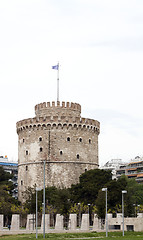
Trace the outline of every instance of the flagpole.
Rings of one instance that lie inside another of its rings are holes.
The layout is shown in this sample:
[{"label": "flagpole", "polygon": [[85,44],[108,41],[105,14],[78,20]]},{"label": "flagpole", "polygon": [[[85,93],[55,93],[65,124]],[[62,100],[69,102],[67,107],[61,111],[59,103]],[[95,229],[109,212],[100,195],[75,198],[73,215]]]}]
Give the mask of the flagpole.
[{"label": "flagpole", "polygon": [[59,61],[57,65],[58,66],[57,73],[57,101],[59,101]]}]

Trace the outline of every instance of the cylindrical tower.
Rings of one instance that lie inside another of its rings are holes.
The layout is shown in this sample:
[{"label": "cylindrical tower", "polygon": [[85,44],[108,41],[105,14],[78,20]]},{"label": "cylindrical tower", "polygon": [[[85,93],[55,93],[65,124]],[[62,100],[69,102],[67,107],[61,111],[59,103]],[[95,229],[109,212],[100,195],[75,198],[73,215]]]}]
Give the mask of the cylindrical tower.
[{"label": "cylindrical tower", "polygon": [[62,188],[65,187],[69,187],[73,184],[78,183],[80,175],[87,170],[98,168],[98,135],[100,131],[100,123],[95,120],[85,118],[81,118],[81,106],[76,103],[62,102],[60,106],[60,102],[54,103],[46,102],[48,103],[42,103],[35,106],[35,117],[17,122],[18,144],[18,176],[19,200],[23,200],[22,193],[29,187],[37,186],[43,188],[43,161],[46,160],[46,171],[45,178],[46,186],[54,186]]}]

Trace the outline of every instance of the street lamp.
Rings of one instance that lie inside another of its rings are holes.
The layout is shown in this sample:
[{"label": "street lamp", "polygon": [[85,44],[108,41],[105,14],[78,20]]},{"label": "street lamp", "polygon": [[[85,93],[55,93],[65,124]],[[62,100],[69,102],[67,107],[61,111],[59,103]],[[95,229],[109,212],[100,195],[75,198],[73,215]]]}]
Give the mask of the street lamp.
[{"label": "street lamp", "polygon": [[137,216],[140,210],[140,205],[137,205],[138,209],[137,210]]},{"label": "street lamp", "polygon": [[88,204],[88,213],[89,215],[90,204]]},{"label": "street lamp", "polygon": [[123,226],[123,237],[124,235],[124,194],[128,193],[127,192],[126,190],[122,190],[122,212]]},{"label": "street lamp", "polygon": [[37,222],[38,218],[38,210],[37,212],[38,208],[37,206],[38,204],[37,205],[38,200],[37,202],[38,196],[38,191],[41,191],[41,188],[36,187],[36,240],[38,236]]},{"label": "street lamp", "polygon": [[88,215],[89,219],[89,226],[90,224],[90,213],[89,215],[90,211],[90,204],[88,204],[88,213],[89,217]]},{"label": "street lamp", "polygon": [[101,190],[106,192],[106,237],[108,237],[108,224],[107,211],[107,188],[101,188],[103,189]]},{"label": "street lamp", "polygon": [[135,211],[135,218],[136,216],[136,204],[133,204]]},{"label": "street lamp", "polygon": [[79,229],[81,226],[81,218],[80,207],[80,203],[78,203],[79,207]]},{"label": "street lamp", "polygon": [[44,170],[43,179],[43,184],[44,182],[43,187],[43,238],[45,238],[45,165],[46,161],[44,159],[44,167],[43,172]]}]

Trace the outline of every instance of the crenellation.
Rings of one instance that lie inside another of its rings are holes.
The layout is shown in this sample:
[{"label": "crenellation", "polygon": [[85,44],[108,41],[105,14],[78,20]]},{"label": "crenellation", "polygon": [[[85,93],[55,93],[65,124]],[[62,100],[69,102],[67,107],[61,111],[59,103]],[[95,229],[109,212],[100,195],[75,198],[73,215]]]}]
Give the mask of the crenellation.
[{"label": "crenellation", "polygon": [[68,101],[66,104],[67,109],[68,108],[70,107],[70,103]]},{"label": "crenellation", "polygon": [[61,106],[60,105],[60,101],[57,101],[57,107]]},{"label": "crenellation", "polygon": [[37,111],[38,107],[38,105],[35,105],[35,111]]},{"label": "crenellation", "polygon": [[81,123],[85,123],[85,118],[81,118]]},{"label": "crenellation", "polygon": [[[65,108],[63,107],[69,107],[67,108],[71,107],[70,103],[68,101],[65,106],[65,102],[62,102],[62,105],[60,105],[60,101],[54,102],[56,101],[52,101],[52,103],[48,102],[44,102],[36,105],[35,108],[35,110],[40,110],[44,108],[46,109],[50,108],[48,109],[53,108],[58,108],[56,107],[60,108],[58,107],[63,108],[61,107]],[[71,108],[74,108],[74,103],[71,103],[73,107]]]},{"label": "crenellation", "polygon": [[79,110],[79,104],[75,103],[75,109]]},{"label": "crenellation", "polygon": [[42,103],[41,103],[35,106],[35,110],[36,116],[48,116],[52,114],[54,111],[55,113],[55,115],[66,115],[68,116],[73,115],[77,116],[77,115],[79,116],[81,112],[81,106],[79,104],[70,102],[65,102],[67,103],[63,102],[61,104],[63,105],[60,105],[60,101],[56,102],[52,101],[52,105],[50,102],[44,103],[46,102]]},{"label": "crenellation", "polygon": [[25,129],[35,127],[37,126],[38,127],[45,123],[44,126],[46,126],[50,121],[50,123],[55,122],[56,124],[60,122],[64,124],[64,123],[68,123],[72,125],[75,123],[78,123],[78,125],[76,126],[80,127],[82,123],[82,127],[87,128],[89,128],[89,126],[90,125],[92,129],[94,125],[94,129],[99,131],[100,126],[98,121],[90,119],[84,118],[77,118],[69,117],[69,118],[65,116],[59,117],[61,116],[50,116],[48,117],[43,117],[24,120],[21,121],[17,123],[17,128],[19,128],[23,127],[23,129]]},{"label": "crenellation", "polygon": [[55,103],[56,102],[52,101],[52,107],[55,107]]},{"label": "crenellation", "polygon": [[46,118],[48,123],[49,122],[51,118],[51,116],[47,116]]},{"label": "crenellation", "polygon": [[61,120],[61,116],[58,116],[58,122],[62,121]]},{"label": "crenellation", "polygon": [[28,125],[21,127],[17,127],[17,130],[18,132],[24,130],[31,128],[36,128],[43,127],[48,128],[50,126],[54,127],[53,126],[53,125],[56,126],[57,130],[58,128],[58,126],[66,128],[65,127],[65,125],[68,129],[69,126],[73,128],[85,129],[89,130],[93,130],[95,133],[95,131],[99,132],[99,130],[96,126],[96,128],[91,125],[91,126],[84,124],[83,125],[79,124],[80,125],[74,124],[70,124],[72,123],[67,124],[68,122],[68,120],[62,124],[61,123],[59,124],[60,123],[57,124],[54,120],[54,118],[51,122],[51,124],[38,123],[37,125],[33,124],[35,125]]},{"label": "crenellation", "polygon": [[40,103],[38,107],[39,107],[39,110],[42,109],[43,105],[43,103]]},{"label": "crenellation", "polygon": [[65,102],[62,102],[62,106],[64,109],[65,105]]},{"label": "crenellation", "polygon": [[78,108],[81,113],[81,106],[82,105],[78,104]]},{"label": "crenellation", "polygon": [[71,108],[73,108],[74,110],[75,106],[75,105],[72,101],[71,104]]},{"label": "crenellation", "polygon": [[46,105],[46,102],[44,102],[42,107],[44,108],[48,107]]},{"label": "crenellation", "polygon": [[53,116],[53,121],[58,122],[58,116]]},{"label": "crenellation", "polygon": [[30,123],[33,123],[33,118],[31,118],[29,119]]},{"label": "crenellation", "polygon": [[47,108],[50,108],[50,102],[47,102]]},{"label": "crenellation", "polygon": [[38,117],[36,117],[36,122],[39,122],[40,118]]}]

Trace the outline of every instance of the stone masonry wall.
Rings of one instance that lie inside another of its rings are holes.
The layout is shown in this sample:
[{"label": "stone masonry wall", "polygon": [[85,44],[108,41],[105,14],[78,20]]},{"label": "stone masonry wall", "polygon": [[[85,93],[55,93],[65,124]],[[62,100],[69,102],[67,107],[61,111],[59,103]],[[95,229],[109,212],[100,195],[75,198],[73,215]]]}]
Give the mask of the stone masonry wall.
[{"label": "stone masonry wall", "polygon": [[98,136],[100,129],[100,125],[98,121],[90,119],[82,118],[80,116],[81,108],[79,104],[70,103],[66,104],[64,103],[60,106],[59,101],[56,105],[53,101],[52,105],[43,103],[43,104],[36,105],[35,109],[36,117],[34,118],[23,120],[17,123],[18,143],[18,178],[19,196],[19,200],[22,200],[22,192],[26,190],[28,186],[33,187],[35,184],[39,187],[43,188],[43,160],[46,160],[46,186],[69,187],[73,184],[76,184],[79,180],[80,175],[87,170],[98,168]]}]

